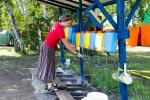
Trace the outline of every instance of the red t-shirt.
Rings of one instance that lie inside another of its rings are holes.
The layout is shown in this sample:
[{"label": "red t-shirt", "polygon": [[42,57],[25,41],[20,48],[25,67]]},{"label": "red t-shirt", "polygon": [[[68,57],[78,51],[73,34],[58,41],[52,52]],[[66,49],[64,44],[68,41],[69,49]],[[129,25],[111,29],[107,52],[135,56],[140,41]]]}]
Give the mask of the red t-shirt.
[{"label": "red t-shirt", "polygon": [[44,42],[46,44],[52,48],[56,48],[57,45],[59,41],[60,40],[66,37],[65,36],[65,35],[63,26],[58,22],[54,23],[54,24],[52,28],[48,33],[48,34]]}]

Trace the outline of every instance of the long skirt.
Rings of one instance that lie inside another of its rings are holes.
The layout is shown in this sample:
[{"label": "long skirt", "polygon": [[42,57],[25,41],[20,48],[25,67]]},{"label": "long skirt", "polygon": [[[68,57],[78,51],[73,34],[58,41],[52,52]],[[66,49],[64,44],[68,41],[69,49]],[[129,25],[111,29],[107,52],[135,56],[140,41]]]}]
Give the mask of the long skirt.
[{"label": "long skirt", "polygon": [[56,69],[55,66],[55,49],[50,47],[51,46],[49,46],[45,44],[43,44],[41,48],[41,49],[38,62],[36,72],[36,77],[40,80],[46,83],[51,82],[55,79],[56,75],[55,74]]}]

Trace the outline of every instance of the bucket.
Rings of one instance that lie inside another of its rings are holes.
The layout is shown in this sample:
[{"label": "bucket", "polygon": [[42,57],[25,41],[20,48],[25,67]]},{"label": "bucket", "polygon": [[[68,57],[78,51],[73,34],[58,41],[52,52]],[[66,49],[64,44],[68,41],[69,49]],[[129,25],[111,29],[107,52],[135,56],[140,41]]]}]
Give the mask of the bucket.
[{"label": "bucket", "polygon": [[117,40],[118,34],[113,32],[107,32],[105,33],[104,34],[104,48],[105,52],[116,52],[117,42]]},{"label": "bucket", "polygon": [[99,92],[91,92],[87,94],[87,97],[91,100],[108,100],[108,96],[106,94]]},{"label": "bucket", "polygon": [[70,27],[68,29],[68,39],[71,39],[73,31],[73,29],[74,28]]},{"label": "bucket", "polygon": [[68,29],[70,28],[66,27],[65,30],[65,37],[68,38]]},{"label": "bucket", "polygon": [[65,62],[65,68],[69,68],[70,64],[70,59],[66,59]]},{"label": "bucket", "polygon": [[76,47],[80,47],[80,32],[76,32]]},{"label": "bucket", "polygon": [[88,30],[86,33],[85,31],[84,38],[84,48],[88,49],[90,45],[90,32]]},{"label": "bucket", "polygon": [[127,45],[130,46],[137,46],[138,44],[138,38],[140,31],[140,27],[138,26],[134,26],[136,27],[129,27],[130,35],[129,39],[127,39]]},{"label": "bucket", "polygon": [[141,27],[141,45],[144,46],[150,46],[150,24],[143,24]]},{"label": "bucket", "polygon": [[72,37],[71,41],[72,45],[75,45],[76,43],[76,33],[74,31],[72,34]]},{"label": "bucket", "polygon": [[80,100],[91,100],[87,97],[85,97]]},{"label": "bucket", "polygon": [[80,37],[80,47],[82,47],[83,49],[84,45],[84,32],[81,32]]},{"label": "bucket", "polygon": [[93,31],[90,35],[90,49],[94,50],[95,48],[95,43],[96,33],[94,32]]},{"label": "bucket", "polygon": [[108,96],[106,94],[99,92],[91,92],[87,94],[87,97],[80,99],[83,100],[108,100]]},{"label": "bucket", "polygon": [[95,45],[95,49],[98,51],[104,51],[104,33],[100,32],[98,32],[97,34],[96,32]]}]

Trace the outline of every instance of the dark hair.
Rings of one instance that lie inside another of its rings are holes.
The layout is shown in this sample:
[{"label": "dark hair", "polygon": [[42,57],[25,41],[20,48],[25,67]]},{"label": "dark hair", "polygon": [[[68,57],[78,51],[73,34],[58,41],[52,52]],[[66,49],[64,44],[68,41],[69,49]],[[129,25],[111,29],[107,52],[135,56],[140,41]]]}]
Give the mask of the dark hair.
[{"label": "dark hair", "polygon": [[65,22],[71,20],[71,15],[67,15],[63,14],[65,15],[60,15],[59,18],[60,23],[61,22]]}]

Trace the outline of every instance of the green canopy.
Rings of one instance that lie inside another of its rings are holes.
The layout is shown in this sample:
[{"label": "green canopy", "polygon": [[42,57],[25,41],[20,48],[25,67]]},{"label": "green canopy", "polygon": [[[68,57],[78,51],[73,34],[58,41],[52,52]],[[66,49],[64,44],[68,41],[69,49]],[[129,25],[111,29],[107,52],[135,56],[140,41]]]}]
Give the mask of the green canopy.
[{"label": "green canopy", "polygon": [[144,14],[144,18],[143,22],[146,23],[150,23],[150,13],[146,13]]},{"label": "green canopy", "polygon": [[0,45],[10,45],[10,46],[14,45],[14,41],[13,32],[12,31],[4,30],[1,32],[0,33]]}]

